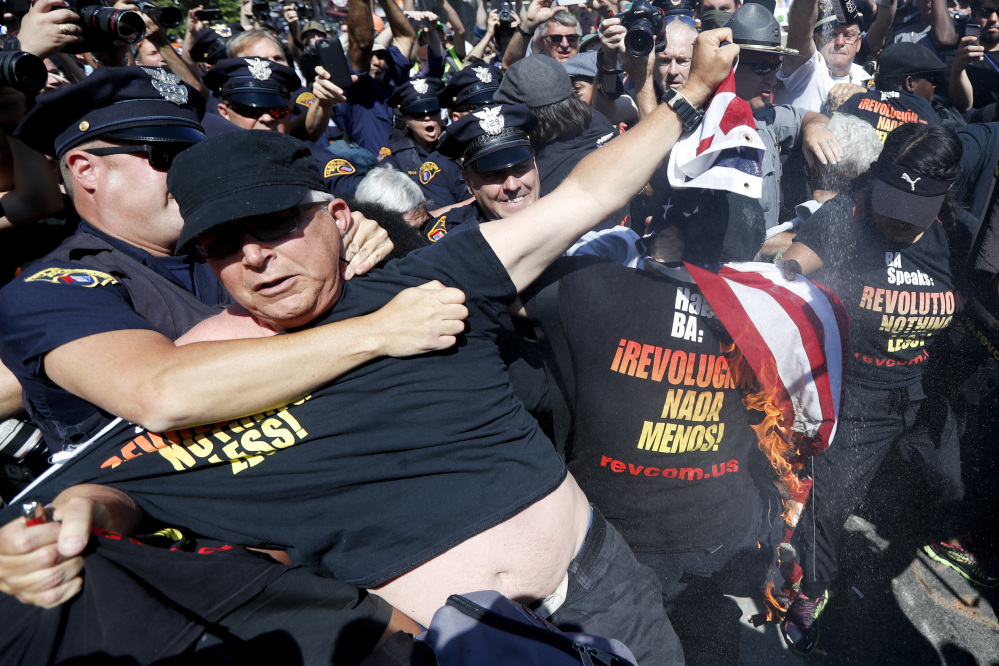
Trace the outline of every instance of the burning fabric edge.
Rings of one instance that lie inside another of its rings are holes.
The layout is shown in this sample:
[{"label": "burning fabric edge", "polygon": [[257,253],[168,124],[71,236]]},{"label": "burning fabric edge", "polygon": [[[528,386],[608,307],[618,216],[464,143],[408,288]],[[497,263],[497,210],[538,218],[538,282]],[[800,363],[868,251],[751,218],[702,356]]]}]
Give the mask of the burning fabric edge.
[{"label": "burning fabric edge", "polygon": [[759,447],[774,468],[783,505],[784,525],[765,589],[766,611],[750,619],[756,625],[780,620],[793,599],[801,574],[790,541],[813,484],[802,469],[806,460],[828,448],[835,434],[841,398],[847,346],[848,316],[840,300],[827,288],[800,276],[794,281],[785,280],[781,267],[762,263],[732,263],[709,267],[685,265],[735,344],[725,351],[731,364],[742,356],[756,374],[760,391],[742,396],[745,407],[763,412],[762,421],[753,427],[759,440]]}]

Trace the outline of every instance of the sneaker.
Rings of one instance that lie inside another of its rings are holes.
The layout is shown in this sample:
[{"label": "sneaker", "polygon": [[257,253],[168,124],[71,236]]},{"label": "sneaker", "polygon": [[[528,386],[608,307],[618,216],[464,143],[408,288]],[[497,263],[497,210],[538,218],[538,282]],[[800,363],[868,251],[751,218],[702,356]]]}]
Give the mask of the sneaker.
[{"label": "sneaker", "polygon": [[973,584],[984,587],[995,587],[999,582],[999,578],[989,573],[972,553],[964,548],[937,541],[932,541],[923,546],[924,552],[933,560],[952,568]]},{"label": "sneaker", "polygon": [[792,651],[805,655],[810,654],[814,649],[817,643],[819,630],[818,625],[818,619],[827,604],[827,598],[826,593],[816,598],[811,598],[799,592],[789,609],[780,627],[785,640]]}]

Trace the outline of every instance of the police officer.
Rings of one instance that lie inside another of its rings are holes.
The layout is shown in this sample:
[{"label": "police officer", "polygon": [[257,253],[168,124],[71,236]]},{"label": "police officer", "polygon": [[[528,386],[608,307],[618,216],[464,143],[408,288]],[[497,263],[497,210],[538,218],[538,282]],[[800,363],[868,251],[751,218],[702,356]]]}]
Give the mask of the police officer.
[{"label": "police officer", "polygon": [[[219,115],[206,115],[204,119],[206,133],[210,136],[240,128],[277,131],[288,134],[292,112],[291,95],[298,89],[300,82],[293,68],[262,58],[246,57],[221,59],[204,78],[205,85],[222,99],[216,103]],[[329,191],[338,196],[351,197],[368,170],[311,143],[307,144],[323,171],[323,177]]]},{"label": "police officer", "polygon": [[440,152],[461,164],[463,181],[474,196],[474,202],[464,206],[453,208],[426,224],[423,234],[432,242],[436,242],[460,225],[475,226],[483,222],[505,218],[533,203],[540,197],[540,177],[534,159],[534,149],[530,142],[529,133],[537,123],[537,118],[525,104],[486,106],[470,113],[448,127],[441,139]]},{"label": "police officer", "polygon": [[397,86],[387,103],[398,110],[405,125],[404,136],[391,141],[379,159],[405,173],[422,188],[427,198],[439,207],[451,205],[468,199],[469,195],[462,180],[459,166],[435,150],[442,129],[441,106],[438,97],[444,86],[439,79],[428,77],[417,77]]},{"label": "police officer", "polygon": [[[171,342],[204,318],[220,311],[230,301],[211,271],[197,255],[172,256],[183,221],[166,187],[166,172],[176,154],[204,138],[199,118],[204,111],[203,97],[176,76],[150,67],[103,68],[83,81],[43,96],[14,132],[31,147],[59,159],[67,189],[82,219],[78,232],[0,291],[0,312],[5,323],[0,338],[0,357],[21,383],[25,407],[40,425],[47,445],[53,452],[88,439],[113,420],[113,414],[151,427],[210,422],[215,414],[249,398],[246,414],[293,397],[282,384],[293,379],[286,370],[298,362],[313,367],[315,349],[270,349],[265,339],[255,351],[214,344],[210,355],[196,345],[177,347]],[[265,384],[273,395],[252,397],[247,373],[249,352],[254,372],[283,379]],[[353,244],[366,244],[372,254],[354,261],[362,272],[385,256],[391,248],[356,237]],[[350,335],[331,343],[332,328],[323,335],[332,352],[352,346]],[[292,394],[304,393],[311,385],[301,384]],[[373,337],[365,330],[363,343],[366,347]]]},{"label": "police officer", "polygon": [[476,109],[492,103],[493,95],[498,88],[502,78],[502,70],[485,64],[466,67],[452,76],[438,97],[441,107],[449,110],[450,118],[453,123]]}]

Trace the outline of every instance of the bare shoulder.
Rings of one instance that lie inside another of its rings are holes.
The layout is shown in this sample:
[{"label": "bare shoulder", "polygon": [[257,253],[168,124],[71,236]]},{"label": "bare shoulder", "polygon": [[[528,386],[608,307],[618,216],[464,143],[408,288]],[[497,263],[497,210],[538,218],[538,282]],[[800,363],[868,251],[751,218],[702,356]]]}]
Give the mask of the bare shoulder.
[{"label": "bare shoulder", "polygon": [[200,342],[267,337],[277,334],[274,330],[256,320],[245,309],[238,305],[234,305],[222,312],[201,322],[174,342],[178,346]]}]

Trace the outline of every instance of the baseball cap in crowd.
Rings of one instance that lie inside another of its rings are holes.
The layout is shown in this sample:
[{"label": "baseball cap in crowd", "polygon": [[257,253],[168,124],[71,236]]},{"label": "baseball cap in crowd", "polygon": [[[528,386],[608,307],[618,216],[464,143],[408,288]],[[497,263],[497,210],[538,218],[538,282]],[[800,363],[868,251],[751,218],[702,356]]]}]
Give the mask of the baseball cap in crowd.
[{"label": "baseball cap in crowd", "polygon": [[466,115],[446,128],[441,137],[438,151],[447,157],[457,160],[462,168],[478,172],[489,172],[507,168],[533,158],[534,150],[530,142],[529,133],[537,123],[537,118],[525,104],[486,106]]},{"label": "baseball cap in crowd", "polygon": [[81,81],[37,97],[35,105],[20,122],[13,135],[39,152],[59,158],[75,146],[94,139],[114,140],[137,143],[171,142],[192,144],[204,140],[204,134],[200,121],[205,111],[205,98],[176,75],[158,68],[130,66],[101,68]]},{"label": "baseball cap in crowd", "polygon": [[715,29],[724,26],[728,19],[732,16],[731,12],[713,9],[703,11],[700,18],[701,22],[700,28],[702,31]]},{"label": "baseball cap in crowd", "polygon": [[304,142],[279,132],[256,130],[247,130],[214,136],[193,147],[177,156],[167,176],[168,189],[178,203],[184,223],[178,242],[178,251],[184,251],[197,236],[216,227],[239,219],[286,210],[299,204],[311,190],[327,192],[318,163]]},{"label": "baseball cap in crowd", "polygon": [[920,228],[926,228],[935,220],[941,205],[954,180],[938,180],[919,173],[913,169],[895,165],[882,156],[878,160],[872,170],[875,177],[871,197],[871,209],[873,213],[895,220],[899,220]]},{"label": "baseball cap in crowd", "polygon": [[878,59],[878,79],[901,79],[907,76],[913,76],[942,73],[947,70],[947,65],[929,49],[919,44],[905,42],[901,42],[887,46]]},{"label": "baseball cap in crowd", "polygon": [[553,58],[543,55],[535,55],[518,60],[507,71],[498,89],[492,98],[495,103],[512,105],[522,103],[534,108],[551,105],[562,101],[573,95],[573,88],[568,74],[562,65]]},{"label": "baseball cap in crowd", "polygon": [[227,101],[258,108],[276,108],[288,106],[291,93],[300,88],[300,80],[292,68],[267,59],[251,57],[221,59],[204,77],[203,81],[207,87]]},{"label": "baseball cap in crowd", "polygon": [[580,53],[561,64],[569,75],[571,80],[574,77],[579,77],[593,79],[597,76],[597,60],[598,54],[595,50],[590,52]]},{"label": "baseball cap in crowd", "polygon": [[724,25],[732,30],[733,37],[732,41],[742,49],[786,55],[798,55],[798,50],[783,47],[782,43],[780,26],[772,11],[760,3],[747,1],[743,6],[736,10]]},{"label": "baseball cap in crowd", "polygon": [[329,37],[329,32],[323,24],[315,20],[311,20],[306,22],[302,29],[301,33],[303,36],[310,31],[320,33],[325,37]]},{"label": "baseball cap in crowd", "polygon": [[436,112],[440,110],[441,106],[439,96],[444,88],[444,84],[440,79],[427,77],[418,77],[409,80],[395,88],[387,101],[390,106],[397,107],[403,114],[414,114]]},{"label": "baseball cap in crowd", "polygon": [[438,97],[441,107],[452,109],[464,106],[478,106],[489,104],[499,86],[503,76],[502,70],[485,64],[479,64],[472,66],[467,66],[452,76]]}]

